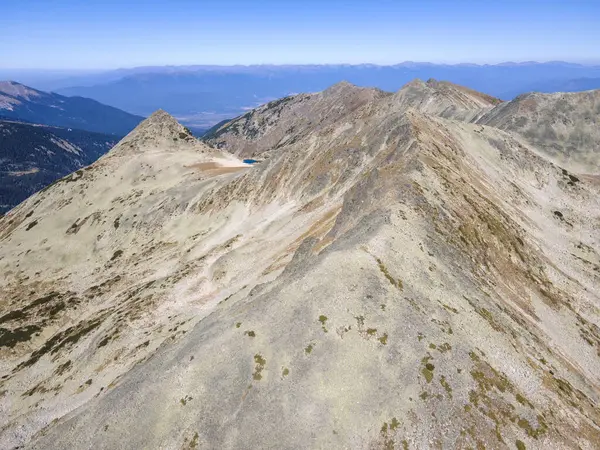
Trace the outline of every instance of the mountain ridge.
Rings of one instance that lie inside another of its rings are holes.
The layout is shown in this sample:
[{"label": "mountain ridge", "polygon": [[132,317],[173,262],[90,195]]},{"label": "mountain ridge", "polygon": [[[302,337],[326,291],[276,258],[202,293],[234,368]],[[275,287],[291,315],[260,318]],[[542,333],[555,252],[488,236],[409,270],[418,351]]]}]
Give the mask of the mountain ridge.
[{"label": "mountain ridge", "polygon": [[[441,82],[431,79],[427,83],[417,78],[403,86],[400,90],[393,94],[374,88],[359,87],[345,81],[334,85],[319,94],[302,94],[285,98],[266,104],[228,122],[202,137],[204,141],[218,148],[225,147],[237,154],[248,156],[261,156],[253,149],[271,150],[296,140],[304,133],[321,128],[334,121],[341,120],[344,116],[363,109],[368,116],[370,109],[380,108],[387,112],[394,109],[400,111],[412,108],[444,117],[465,120],[475,120],[502,101],[451,83]],[[320,118],[313,123],[302,118],[315,117]],[[263,132],[257,132],[259,124],[269,124],[261,127]],[[330,105],[330,98],[335,98],[335,103]],[[293,124],[286,124],[289,120],[294,120]],[[383,107],[380,99],[385,99]]]},{"label": "mountain ridge", "polygon": [[46,93],[29,87],[13,81],[1,81],[0,86],[0,115],[17,119],[23,119],[31,122],[66,128],[74,128],[94,132],[98,132],[123,136],[136,126],[143,118],[139,116],[132,115],[113,107],[101,104],[95,100],[81,97],[65,97],[55,93]]},{"label": "mountain ridge", "polygon": [[600,146],[600,135],[597,131],[600,114],[600,89],[574,93],[560,93],[544,94],[535,92],[521,95],[510,102],[504,104],[478,119],[477,123],[494,126],[503,130],[517,132],[555,161],[565,167],[580,173],[598,174],[600,170],[600,156],[597,151]]},{"label": "mountain ridge", "polygon": [[[398,448],[402,447],[593,448],[600,442],[600,342],[598,304],[600,186],[550,161],[544,152],[518,133],[477,122],[505,104],[450,87],[450,94],[416,83],[399,95],[339,86],[328,94],[302,94],[259,108],[226,124],[221,148],[190,138],[174,140],[180,129],[164,112],[151,117],[96,163],[25,201],[0,221],[0,262],[8,275],[1,285],[2,367],[0,410],[9,418],[0,435],[6,443],[34,448],[114,448],[120,446],[198,448],[299,448]],[[265,157],[249,166],[237,158],[250,152]],[[294,124],[293,139],[280,140]],[[585,114],[585,106],[566,115]]]},{"label": "mountain ridge", "polygon": [[557,85],[576,90],[581,83],[569,84],[569,80],[588,78],[592,81],[583,87],[600,88],[600,84],[593,84],[600,76],[600,66],[588,66],[559,63],[485,65],[450,65],[408,62],[396,65],[306,65],[196,66],[157,68],[142,68],[106,73],[105,83],[100,77],[88,81],[75,79],[65,85],[51,87],[64,95],[83,95],[137,114],[146,115],[161,107],[178,117],[187,126],[207,129],[222,120],[242,114],[247,110],[276,99],[300,92],[319,92],[339,81],[344,79],[356,85],[377,87],[385,91],[395,92],[413,78],[446,80],[507,101],[524,92],[556,90]]}]

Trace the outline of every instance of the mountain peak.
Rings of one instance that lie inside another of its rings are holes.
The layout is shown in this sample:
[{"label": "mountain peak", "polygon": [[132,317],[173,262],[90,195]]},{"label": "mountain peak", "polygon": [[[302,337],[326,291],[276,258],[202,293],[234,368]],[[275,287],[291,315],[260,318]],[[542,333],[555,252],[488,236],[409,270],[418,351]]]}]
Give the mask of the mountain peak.
[{"label": "mountain peak", "polygon": [[356,87],[355,85],[351,83],[346,80],[343,80],[331,86],[333,88],[341,88]]},{"label": "mountain peak", "polygon": [[598,129],[600,122],[597,106],[600,102],[600,90],[565,93],[533,93],[522,94],[492,110],[478,120],[479,124],[490,126],[522,136],[555,163],[566,169],[576,172],[598,174],[600,166],[600,155],[598,151],[600,140]]},{"label": "mountain peak", "polygon": [[158,109],[153,113],[146,119],[140,123],[139,127],[145,124],[154,126],[158,125],[164,127],[168,129],[175,128],[183,128],[183,126],[171,115],[163,109]]},{"label": "mountain peak", "polygon": [[425,82],[417,78],[406,84],[397,92],[393,96],[391,100],[397,109],[404,110],[408,108],[414,108],[423,113],[464,121],[468,122],[479,117],[501,102],[500,100],[485,94],[452,83],[431,78]]},{"label": "mountain peak", "polygon": [[149,116],[148,119],[154,118],[156,121],[156,119],[163,120],[171,120],[176,121],[176,119],[171,115],[169,113],[162,109],[158,109]]},{"label": "mountain peak", "polygon": [[413,87],[414,88],[422,88],[426,86],[425,82],[419,78],[415,78],[404,85],[400,88],[399,92],[407,88]]},{"label": "mountain peak", "polygon": [[186,135],[191,135],[190,131],[178,122],[172,115],[161,109],[159,109],[153,113],[146,119],[141,122],[132,132],[139,135],[142,133],[150,133],[157,137],[179,137],[180,132]]},{"label": "mountain peak", "polygon": [[133,148],[138,149],[142,147],[149,148],[155,146],[168,147],[181,142],[195,142],[196,140],[189,129],[180,124],[172,115],[161,109],[159,109],[144,120],[119,143],[110,153],[120,153],[126,148],[128,152]]},{"label": "mountain peak", "polygon": [[222,125],[212,132],[205,135],[202,140],[215,148],[227,147],[230,152],[242,157],[256,157],[292,145],[307,134],[335,123],[342,117],[350,114],[368,104],[391,94],[372,87],[360,87],[342,80],[319,93],[290,96],[258,107]]},{"label": "mountain peak", "polygon": [[357,89],[361,89],[361,88],[345,80],[343,80],[331,86],[323,91],[323,94],[329,95],[330,94],[335,94],[346,91]]},{"label": "mountain peak", "polygon": [[24,99],[28,100],[33,97],[38,97],[43,96],[41,92],[29,87],[14,81],[8,80],[10,81],[0,81],[0,93],[16,98],[20,99]]}]

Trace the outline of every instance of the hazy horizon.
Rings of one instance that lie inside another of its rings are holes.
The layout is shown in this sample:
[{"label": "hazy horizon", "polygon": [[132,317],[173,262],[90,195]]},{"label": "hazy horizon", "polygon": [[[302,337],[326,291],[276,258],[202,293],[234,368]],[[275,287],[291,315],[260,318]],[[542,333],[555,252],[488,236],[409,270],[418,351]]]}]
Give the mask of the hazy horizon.
[{"label": "hazy horizon", "polygon": [[4,5],[0,25],[0,67],[4,70],[76,70],[95,71],[152,66],[216,65],[286,65],[359,64],[394,65],[401,61],[426,61],[437,64],[495,64],[507,61],[565,61],[588,65],[600,62],[597,45],[600,40],[600,30],[594,18],[600,16],[600,3],[584,0],[575,2],[511,1],[477,3],[469,1],[446,2],[435,0],[418,2],[381,0],[374,2],[333,0],[326,2],[292,0],[284,3],[268,0],[252,3],[238,0],[197,2],[182,0],[167,2],[133,0],[80,2],[73,0],[46,2],[23,0]]},{"label": "hazy horizon", "polygon": [[431,61],[402,61],[394,63],[384,64],[378,64],[366,62],[348,63],[310,63],[288,64],[206,64],[202,63],[192,64],[163,64],[132,66],[125,66],[81,69],[73,68],[31,67],[32,68],[14,67],[6,67],[0,66],[0,71],[11,72],[42,72],[70,74],[83,74],[112,71],[161,68],[201,68],[212,67],[216,68],[249,67],[288,67],[301,66],[305,67],[316,66],[358,66],[391,67],[411,64],[418,65],[457,66],[478,66],[482,67],[489,66],[516,65],[538,64],[563,64],[585,66],[596,66],[600,65],[600,59],[594,59],[589,61],[549,60],[544,60],[502,61],[495,63],[476,63],[468,61],[453,63],[447,63]]}]

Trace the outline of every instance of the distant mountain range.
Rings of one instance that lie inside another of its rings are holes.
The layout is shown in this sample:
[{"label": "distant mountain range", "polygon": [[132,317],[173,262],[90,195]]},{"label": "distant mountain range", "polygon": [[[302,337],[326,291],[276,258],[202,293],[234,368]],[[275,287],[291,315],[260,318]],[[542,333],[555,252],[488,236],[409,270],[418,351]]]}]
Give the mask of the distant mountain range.
[{"label": "distant mountain range", "polygon": [[40,91],[13,81],[1,81],[0,86],[0,213],[4,213],[32,194],[65,175],[92,163],[114,146],[120,139],[138,125],[143,118],[100,103],[95,100],[79,97],[67,97],[57,94]]},{"label": "distant mountain range", "polygon": [[588,66],[563,62],[538,63],[534,62],[516,63],[510,62],[494,65],[459,64],[453,65],[411,62],[405,62],[397,65],[383,66],[369,64],[353,65],[297,65],[213,66],[173,66],[132,68],[44,81],[40,84],[63,95],[88,97],[135,114],[147,115],[159,108],[164,108],[193,130],[206,129],[223,120],[231,118],[255,107],[281,97],[300,92],[316,92],[343,80],[359,86],[376,87],[388,91],[396,91],[412,79],[443,79],[507,100],[527,92],[577,91],[600,88],[600,66]]},{"label": "distant mountain range", "polygon": [[13,81],[0,81],[0,115],[14,119],[53,126],[78,129],[94,132],[110,134],[121,137],[125,135],[135,127],[143,118],[118,109],[112,106],[107,106],[89,98],[76,97],[67,97],[54,93],[43,92]]},{"label": "distant mountain range", "polygon": [[95,161],[113,147],[119,139],[115,136],[73,129],[60,128],[15,121],[0,116],[0,213],[4,213],[34,193],[62,177]]},{"label": "distant mountain range", "polygon": [[[594,78],[583,78],[564,80],[552,80],[541,83],[534,83],[524,92],[539,92],[543,93],[564,92],[575,92],[599,89],[600,87],[600,77]],[[517,93],[521,94],[522,92]]]}]

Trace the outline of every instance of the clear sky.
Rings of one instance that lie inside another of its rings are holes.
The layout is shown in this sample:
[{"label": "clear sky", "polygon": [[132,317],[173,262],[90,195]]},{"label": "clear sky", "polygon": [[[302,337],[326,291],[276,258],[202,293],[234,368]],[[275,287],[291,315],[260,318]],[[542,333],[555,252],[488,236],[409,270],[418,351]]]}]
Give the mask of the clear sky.
[{"label": "clear sky", "polygon": [[356,63],[392,64],[405,61],[496,63],[506,61],[545,61],[600,62],[600,0],[423,0],[419,1],[383,0],[360,1],[324,0],[162,0],[0,0],[0,68],[105,69],[146,65]]}]

